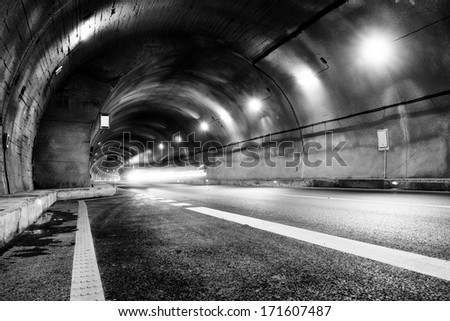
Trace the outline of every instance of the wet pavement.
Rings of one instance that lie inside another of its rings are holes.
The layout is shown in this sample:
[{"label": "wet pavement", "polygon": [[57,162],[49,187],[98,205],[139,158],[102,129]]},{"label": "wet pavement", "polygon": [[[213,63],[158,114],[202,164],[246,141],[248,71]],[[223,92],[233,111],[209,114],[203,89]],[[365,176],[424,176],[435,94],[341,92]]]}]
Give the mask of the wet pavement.
[{"label": "wet pavement", "polygon": [[66,202],[57,202],[46,211],[37,221],[0,251],[0,300],[19,301],[70,300],[70,294],[73,252],[75,241],[78,205],[77,201],[68,201]]}]

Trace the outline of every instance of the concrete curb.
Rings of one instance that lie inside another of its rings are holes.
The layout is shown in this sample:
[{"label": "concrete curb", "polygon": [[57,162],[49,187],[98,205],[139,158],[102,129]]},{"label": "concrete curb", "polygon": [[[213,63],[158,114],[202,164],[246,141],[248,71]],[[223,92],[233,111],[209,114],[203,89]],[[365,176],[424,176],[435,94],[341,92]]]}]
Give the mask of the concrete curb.
[{"label": "concrete curb", "polygon": [[248,186],[276,187],[305,188],[306,187],[341,188],[388,190],[392,189],[410,191],[450,191],[450,179],[435,179],[431,178],[417,179],[392,178],[386,179],[376,179],[358,178],[354,179],[340,178],[336,178],[332,179],[328,178],[294,179],[276,178],[272,179],[226,179],[204,178],[205,179],[186,180],[181,182],[196,185],[225,185]]},{"label": "concrete curb", "polygon": [[37,190],[4,196],[0,197],[0,248],[10,241],[38,219],[44,211],[48,209],[52,204],[59,200],[65,200],[111,196],[116,193],[116,187],[105,185],[89,188],[84,188],[49,190]]},{"label": "concrete curb", "polygon": [[89,198],[102,197],[111,196],[116,193],[116,187],[108,185],[103,185],[90,188],[85,188],[65,189],[57,190],[57,200],[63,200],[80,199]]}]

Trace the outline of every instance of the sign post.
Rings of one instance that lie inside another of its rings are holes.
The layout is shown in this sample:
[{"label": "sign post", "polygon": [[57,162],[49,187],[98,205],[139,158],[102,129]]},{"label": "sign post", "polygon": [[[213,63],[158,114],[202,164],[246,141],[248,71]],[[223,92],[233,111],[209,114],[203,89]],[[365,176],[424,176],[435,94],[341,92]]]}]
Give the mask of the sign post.
[{"label": "sign post", "polygon": [[389,142],[388,129],[384,128],[386,129],[380,129],[377,131],[378,143],[378,150],[384,152],[384,167],[383,176],[384,180],[386,178],[387,164],[387,152],[389,149]]}]

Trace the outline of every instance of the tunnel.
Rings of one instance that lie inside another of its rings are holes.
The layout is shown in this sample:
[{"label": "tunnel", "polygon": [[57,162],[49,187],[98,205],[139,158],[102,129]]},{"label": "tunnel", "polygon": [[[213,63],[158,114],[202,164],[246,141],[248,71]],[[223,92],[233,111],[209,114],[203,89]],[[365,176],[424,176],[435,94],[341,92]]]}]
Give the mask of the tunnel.
[{"label": "tunnel", "polygon": [[[226,183],[242,180],[272,181],[276,180],[317,182],[344,179],[394,178],[398,179],[433,178],[449,178],[448,85],[448,7],[444,4],[422,4],[409,1],[383,1],[382,5],[361,1],[317,1],[294,3],[251,1],[224,5],[208,2],[171,1],[157,2],[70,2],[60,7],[49,2],[39,4],[23,1],[19,3],[6,1],[3,6],[2,50],[3,66],[2,97],[4,148],[2,171],[2,195],[40,188],[89,187],[91,176],[117,176],[136,153],[153,153],[152,160],[156,162],[169,154],[157,148],[162,141],[168,146],[177,136],[185,140],[190,134],[203,147],[208,140],[221,147],[221,155],[231,153],[232,147],[242,147],[242,142],[255,142],[254,152],[266,157],[256,145],[263,141],[292,142],[288,156],[297,151],[303,159],[309,152],[312,163],[324,153],[307,142],[322,142],[325,132],[334,132],[333,145],[346,141],[340,152],[346,166],[333,162],[327,166],[306,166],[302,160],[293,168],[282,168],[284,153],[274,149],[270,151],[280,164],[268,167],[261,163],[244,171],[224,166],[216,166],[207,173],[209,179]],[[388,129],[390,144],[385,173],[383,155],[377,150],[377,129]],[[110,129],[101,130],[99,120],[101,113],[110,116]],[[192,146],[184,149],[186,156],[194,154]],[[381,41],[381,45],[370,49],[371,41]],[[202,121],[208,123],[209,131],[201,130]],[[251,107],[251,100],[256,100],[261,106]],[[241,162],[238,155],[232,161]]]},{"label": "tunnel", "polygon": [[[302,1],[260,0],[225,1],[207,0],[74,0],[62,1],[0,0],[2,16],[0,52],[2,77],[0,90],[2,149],[0,160],[0,195],[6,200],[43,191],[92,190],[96,185],[128,189],[163,182],[196,188],[228,188],[232,186],[270,188],[269,199],[283,189],[309,188],[399,191],[450,191],[450,3],[446,1],[390,0],[306,0]],[[12,223],[17,234],[34,222],[31,218],[26,224]],[[436,206],[447,212],[448,202],[444,199]],[[444,249],[438,259],[449,260]],[[442,236],[441,244],[449,244],[448,236]],[[231,198],[234,192],[219,197]],[[243,190],[241,197],[251,197]]]}]

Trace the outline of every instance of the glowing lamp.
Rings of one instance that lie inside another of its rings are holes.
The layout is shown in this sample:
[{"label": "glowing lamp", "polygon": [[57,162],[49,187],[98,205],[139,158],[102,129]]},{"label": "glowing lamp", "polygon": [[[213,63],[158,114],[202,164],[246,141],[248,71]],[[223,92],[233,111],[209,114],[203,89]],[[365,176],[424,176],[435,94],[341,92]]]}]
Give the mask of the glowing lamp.
[{"label": "glowing lamp", "polygon": [[384,36],[378,34],[374,34],[364,40],[361,46],[360,50],[361,58],[368,64],[376,66],[380,66],[386,64],[392,57],[393,53],[393,49],[392,42]]},{"label": "glowing lamp", "polygon": [[200,125],[201,130],[206,131],[210,128],[209,127],[208,123],[204,122],[203,121]]},{"label": "glowing lamp", "polygon": [[252,112],[256,112],[262,109],[263,104],[261,100],[256,98],[251,98],[248,102],[248,107]]}]

